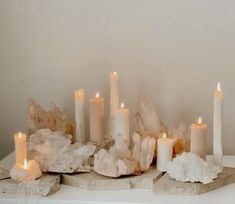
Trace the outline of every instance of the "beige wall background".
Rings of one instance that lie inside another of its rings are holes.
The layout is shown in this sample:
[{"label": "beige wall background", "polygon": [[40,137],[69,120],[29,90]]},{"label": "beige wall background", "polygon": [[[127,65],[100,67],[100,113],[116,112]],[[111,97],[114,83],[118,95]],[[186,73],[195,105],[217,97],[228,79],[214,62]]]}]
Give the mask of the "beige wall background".
[{"label": "beige wall background", "polygon": [[175,1],[163,0],[23,0],[0,0],[0,128],[0,158],[11,152],[14,147],[13,134],[19,130],[26,131],[27,127],[26,118],[27,102],[28,98],[34,98],[47,109],[52,101],[66,111],[70,118],[74,119],[74,110],[73,91],[80,87],[85,87],[87,98],[99,90],[106,100],[106,109],[108,113],[109,85],[108,79],[110,71],[115,70],[119,73],[121,98],[131,110],[131,122],[133,131],[133,116],[139,107],[139,100],[145,96],[152,99],[162,120],[169,126],[176,126],[183,121],[189,124],[201,115],[209,127],[208,136],[208,154],[212,149],[212,132],[213,92],[219,79],[222,83],[225,94],[224,111],[224,133],[223,138],[225,154],[235,154],[235,93],[235,37],[235,0],[179,0]]}]

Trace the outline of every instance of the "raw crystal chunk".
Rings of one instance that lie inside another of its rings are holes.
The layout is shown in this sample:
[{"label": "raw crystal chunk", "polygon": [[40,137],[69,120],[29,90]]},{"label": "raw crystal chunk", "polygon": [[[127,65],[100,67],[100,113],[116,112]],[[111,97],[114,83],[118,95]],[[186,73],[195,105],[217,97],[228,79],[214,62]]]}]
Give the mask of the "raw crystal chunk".
[{"label": "raw crystal chunk", "polygon": [[212,162],[208,161],[206,161],[201,158],[196,154],[189,152],[188,153],[184,152],[182,155],[178,156],[168,163],[167,168],[167,172],[171,178],[175,179],[176,181],[187,182],[193,182],[191,183],[200,182],[206,184],[213,182],[213,179],[217,178],[218,174],[219,172],[220,174],[220,169],[218,166],[214,166]]},{"label": "raw crystal chunk", "polygon": [[48,129],[39,129],[38,131],[30,136],[28,144],[29,156],[33,159],[39,162],[41,170],[44,172],[72,173],[75,172],[89,172],[91,168],[90,163],[90,157],[94,154],[96,147],[90,144],[88,145],[83,145],[79,143],[71,144],[71,140],[72,136],[68,134],[64,134],[59,132],[52,131]]},{"label": "raw crystal chunk", "polygon": [[94,157],[94,170],[99,174],[110,177],[119,177],[125,175],[138,174],[145,171],[149,169],[153,159],[155,143],[155,139],[148,137],[142,140],[140,136],[136,133],[133,134],[134,145],[133,149],[129,149],[126,143],[120,135],[116,136],[115,140],[115,144],[108,150],[101,149]]}]

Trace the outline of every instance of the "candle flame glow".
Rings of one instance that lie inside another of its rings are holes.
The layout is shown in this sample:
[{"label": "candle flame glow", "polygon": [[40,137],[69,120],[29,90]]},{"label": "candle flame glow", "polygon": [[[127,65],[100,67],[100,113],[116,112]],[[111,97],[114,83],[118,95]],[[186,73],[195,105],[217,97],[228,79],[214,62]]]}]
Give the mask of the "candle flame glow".
[{"label": "candle flame glow", "polygon": [[163,138],[166,139],[167,137],[166,133],[163,133]]},{"label": "candle flame glow", "polygon": [[28,168],[28,163],[26,158],[24,161],[23,168],[26,169]]},{"label": "candle flame glow", "polygon": [[97,98],[99,98],[99,94],[100,95],[98,91],[95,96]]},{"label": "candle flame glow", "polygon": [[123,108],[124,108],[125,104],[124,106],[124,103],[121,103],[120,107]]},{"label": "candle flame glow", "polygon": [[81,90],[80,92],[79,90],[78,95],[81,96],[82,94]]},{"label": "candle flame glow", "polygon": [[217,92],[221,92],[221,85],[219,81],[217,84]]},{"label": "candle flame glow", "polygon": [[115,71],[112,73],[116,76],[117,76],[117,72]]},{"label": "candle flame glow", "polygon": [[20,131],[19,134],[19,138],[22,138],[22,135]]},{"label": "candle flame glow", "polygon": [[198,124],[202,124],[202,117],[199,117],[198,120]]}]

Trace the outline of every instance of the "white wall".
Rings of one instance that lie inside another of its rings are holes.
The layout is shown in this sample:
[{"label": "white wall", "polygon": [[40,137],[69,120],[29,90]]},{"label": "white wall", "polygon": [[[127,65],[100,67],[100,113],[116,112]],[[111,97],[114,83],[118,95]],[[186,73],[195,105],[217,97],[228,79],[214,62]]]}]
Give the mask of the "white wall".
[{"label": "white wall", "polygon": [[14,148],[13,133],[19,130],[26,131],[26,119],[27,99],[31,97],[35,99],[45,107],[49,107],[50,102],[54,102],[67,111],[68,115],[72,118],[74,109],[73,98],[73,92],[76,88],[85,87],[88,97],[100,89],[108,104],[108,75],[111,70],[117,70],[120,77],[121,98],[131,109],[132,116],[138,108],[138,104],[141,97],[148,96],[152,98],[161,118],[168,126],[177,125],[184,120],[188,125],[200,114],[209,125],[208,144],[208,153],[212,150],[211,142],[212,138],[212,111],[213,99],[212,94],[218,80],[222,81],[225,92],[224,115],[224,146],[226,154],[235,154],[235,137],[234,133],[235,125],[235,80],[235,37],[235,0],[179,0],[175,1],[161,0],[50,0],[0,0],[0,135],[0,158],[4,156]]}]

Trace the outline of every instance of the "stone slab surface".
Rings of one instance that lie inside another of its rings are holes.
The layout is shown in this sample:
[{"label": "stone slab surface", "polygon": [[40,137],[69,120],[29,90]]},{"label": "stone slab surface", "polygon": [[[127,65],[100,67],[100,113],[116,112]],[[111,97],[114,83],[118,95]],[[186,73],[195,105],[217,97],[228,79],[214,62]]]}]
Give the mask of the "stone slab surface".
[{"label": "stone slab surface", "polygon": [[39,179],[34,181],[28,182],[17,182],[12,179],[10,179],[0,180],[0,193],[13,194],[23,195],[34,196],[41,196],[43,197],[49,195],[58,191],[60,187],[60,176],[58,175],[44,175]]},{"label": "stone slab surface", "polygon": [[208,184],[184,182],[179,182],[175,180],[170,178],[168,174],[164,174],[161,178],[156,181],[153,186],[153,191],[157,194],[178,195],[197,195],[205,193],[233,183],[235,183],[235,168],[224,167],[223,172],[219,174],[219,175],[214,181],[214,182]]},{"label": "stone slab surface", "polygon": [[152,189],[153,184],[162,174],[162,172],[157,171],[155,167],[151,167],[148,171],[143,174],[134,176],[128,176],[117,178],[112,178],[103,176],[98,174],[94,172],[89,173],[71,174],[63,174],[62,177],[62,184],[64,184],[76,187],[83,189],[92,191],[99,190],[119,190],[137,188],[148,189]]}]

